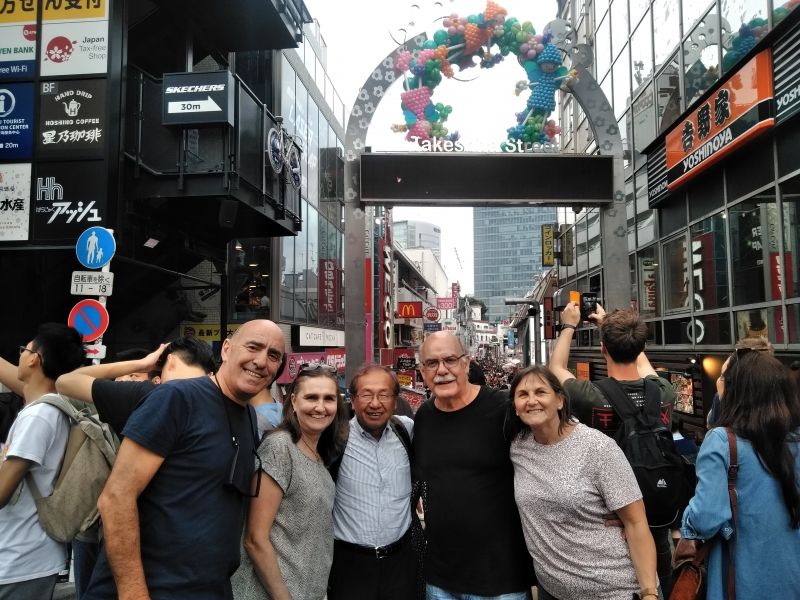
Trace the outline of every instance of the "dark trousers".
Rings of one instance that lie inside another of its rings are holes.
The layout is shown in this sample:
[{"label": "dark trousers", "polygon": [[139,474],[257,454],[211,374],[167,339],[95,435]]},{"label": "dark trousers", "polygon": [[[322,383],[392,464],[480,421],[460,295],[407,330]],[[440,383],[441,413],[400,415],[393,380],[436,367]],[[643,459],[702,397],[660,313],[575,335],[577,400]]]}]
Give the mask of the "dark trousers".
[{"label": "dark trousers", "polygon": [[654,539],[656,549],[657,567],[657,573],[662,594],[664,598],[669,598],[672,588],[672,549],[670,541],[671,532],[669,527],[658,527],[650,529]]},{"label": "dark trousers", "polygon": [[405,600],[416,598],[416,559],[411,541],[411,535],[407,533],[398,549],[389,556],[378,558],[374,555],[335,540],[333,562],[329,579],[328,600]]}]

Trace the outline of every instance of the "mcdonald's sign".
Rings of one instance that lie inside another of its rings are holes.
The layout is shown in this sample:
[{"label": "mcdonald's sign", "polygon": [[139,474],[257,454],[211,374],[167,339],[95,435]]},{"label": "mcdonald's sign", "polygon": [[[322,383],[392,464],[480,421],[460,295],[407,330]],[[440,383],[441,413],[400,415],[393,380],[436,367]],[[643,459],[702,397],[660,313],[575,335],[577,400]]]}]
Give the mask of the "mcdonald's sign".
[{"label": "mcdonald's sign", "polygon": [[422,301],[416,301],[414,302],[399,302],[397,308],[397,316],[401,318],[423,318]]}]

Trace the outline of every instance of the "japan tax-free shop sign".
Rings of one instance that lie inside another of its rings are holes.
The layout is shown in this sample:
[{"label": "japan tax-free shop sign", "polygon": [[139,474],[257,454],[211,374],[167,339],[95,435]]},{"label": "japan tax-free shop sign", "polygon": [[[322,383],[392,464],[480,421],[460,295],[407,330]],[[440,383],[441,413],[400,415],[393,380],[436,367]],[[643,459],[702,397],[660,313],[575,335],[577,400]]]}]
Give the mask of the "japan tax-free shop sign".
[{"label": "japan tax-free shop sign", "polygon": [[39,135],[37,144],[39,158],[51,159],[66,158],[72,159],[103,158],[105,154],[105,140],[107,131],[106,114],[106,81],[102,79],[88,79],[84,80],[65,80],[41,82],[40,98],[41,104],[39,116]]},{"label": "japan tax-free shop sign", "polygon": [[0,81],[12,79],[31,79],[34,75],[36,59],[37,5],[37,0],[20,0],[14,1],[0,0]]},{"label": "japan tax-free shop sign", "polygon": [[752,58],[681,122],[674,127],[666,137],[667,188],[672,191],[715,163],[735,149],[774,125],[772,113],[773,93],[771,50],[767,49]]},{"label": "japan tax-free shop sign", "polygon": [[39,57],[40,74],[44,76],[54,76],[96,74],[103,74],[107,72],[108,56],[108,0],[42,0],[41,53]]}]

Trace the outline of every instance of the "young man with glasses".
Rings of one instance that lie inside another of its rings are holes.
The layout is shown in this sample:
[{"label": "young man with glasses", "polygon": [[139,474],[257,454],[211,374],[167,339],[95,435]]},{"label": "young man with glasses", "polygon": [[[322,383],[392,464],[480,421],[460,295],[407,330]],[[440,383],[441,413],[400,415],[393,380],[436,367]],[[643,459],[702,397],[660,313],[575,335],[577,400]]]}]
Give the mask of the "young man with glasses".
[{"label": "young man with glasses", "polygon": [[44,497],[51,494],[63,459],[69,432],[68,418],[56,407],[35,401],[45,395],[55,393],[55,381],[58,376],[79,366],[85,357],[81,335],[73,328],[57,323],[48,323],[40,326],[33,340],[19,349],[20,355],[15,374],[4,360],[0,366],[0,381],[13,390],[24,394],[25,404],[19,413],[0,452],[0,600],[41,600],[51,598],[58,574],[66,564],[66,547],[48,536],[39,523],[35,501],[28,482],[31,478]]},{"label": "young man with glasses", "polygon": [[[355,598],[366,600],[407,600],[415,598],[416,576],[416,559],[411,540],[412,515],[411,496],[411,462],[406,444],[413,432],[413,421],[406,417],[398,417],[392,422],[400,387],[395,374],[385,366],[367,364],[358,369],[348,387],[355,415],[350,421],[347,445],[336,471],[336,493],[333,513],[334,531],[334,553],[329,582],[328,600],[347,600]],[[405,427],[405,440],[402,432],[397,427]]]},{"label": "young man with glasses", "polygon": [[248,401],[276,379],[283,361],[286,346],[279,326],[268,320],[253,320],[242,325],[222,346],[222,364],[215,376],[179,380],[157,386],[132,414],[122,432],[124,437],[112,472],[98,503],[104,527],[104,546],[84,598],[90,600],[154,598],[227,600],[232,597],[230,577],[237,568],[247,499],[253,493],[254,455],[256,440],[255,419]]},{"label": "young man with glasses", "polygon": [[468,383],[469,358],[459,339],[449,332],[437,332],[428,336],[420,349],[420,368],[424,382],[431,390],[433,399],[419,408],[415,420],[413,445],[416,471],[426,490],[423,495],[427,544],[425,560],[425,576],[428,600],[453,600],[467,595],[474,599],[521,600],[529,598],[534,581],[532,565],[524,540],[519,516],[514,499],[513,468],[509,456],[509,440],[504,439],[503,426],[509,402],[508,393]]}]

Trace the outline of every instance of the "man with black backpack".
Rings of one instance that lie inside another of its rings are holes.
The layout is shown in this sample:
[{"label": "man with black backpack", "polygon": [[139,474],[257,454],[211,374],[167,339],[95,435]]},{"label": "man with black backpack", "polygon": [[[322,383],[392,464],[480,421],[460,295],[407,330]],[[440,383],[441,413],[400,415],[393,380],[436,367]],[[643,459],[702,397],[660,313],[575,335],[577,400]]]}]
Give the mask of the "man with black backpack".
[{"label": "man with black backpack", "polygon": [[615,438],[631,464],[642,492],[647,516],[656,546],[658,575],[664,598],[668,597],[671,590],[671,551],[669,538],[670,524],[676,519],[685,498],[686,491],[682,460],[675,449],[670,430],[671,411],[675,401],[675,392],[668,381],[658,376],[644,353],[648,332],[646,324],[631,310],[615,310],[607,315],[600,304],[588,319],[598,325],[601,338],[601,352],[606,361],[608,378],[593,382],[577,380],[567,368],[573,334],[581,319],[580,306],[575,302],[570,302],[561,313],[561,331],[552,354],[549,367],[562,384],[570,399],[572,414],[582,422]]},{"label": "man with black backpack", "polygon": [[385,366],[367,364],[358,369],[351,382],[349,390],[355,415],[351,420],[347,444],[342,456],[329,467],[337,486],[334,508],[334,555],[329,582],[328,599],[333,600],[356,598],[366,600],[409,600],[416,596],[416,558],[412,542],[412,527],[416,518],[411,503],[412,482],[411,477],[412,455],[411,446],[412,418],[393,416],[400,388],[395,374]]}]

